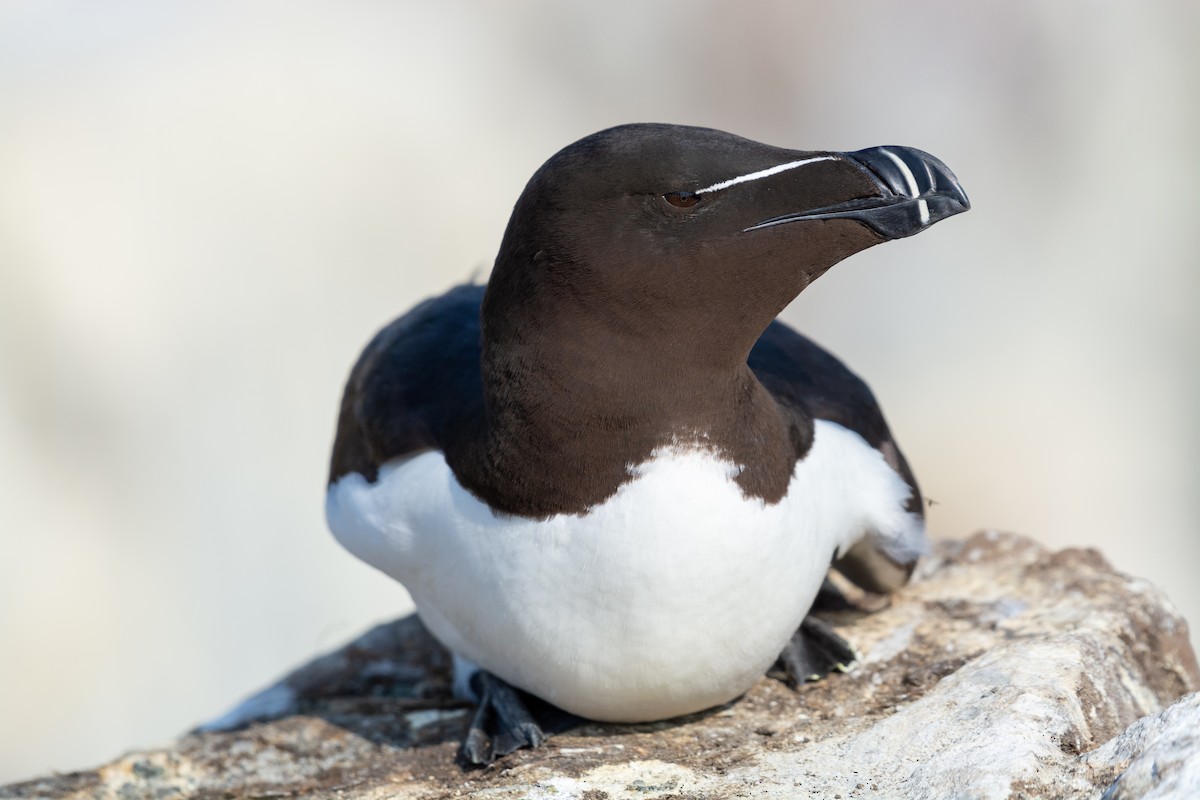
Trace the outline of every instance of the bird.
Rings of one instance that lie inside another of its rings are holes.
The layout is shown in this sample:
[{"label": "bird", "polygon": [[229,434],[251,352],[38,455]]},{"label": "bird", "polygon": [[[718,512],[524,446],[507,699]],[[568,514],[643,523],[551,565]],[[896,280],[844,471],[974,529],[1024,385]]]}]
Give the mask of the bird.
[{"label": "bird", "polygon": [[478,704],[459,751],[469,764],[483,764],[546,738],[529,696],[588,720],[632,723],[666,719],[718,706],[737,698],[777,663],[796,684],[854,660],[854,648],[809,613],[832,568],[866,590],[891,593],[906,584],[927,542],[921,491],[869,387],[834,356],[775,318],[805,288],[843,258],[882,242],[911,236],[971,206],[956,176],[936,157],[910,147],[884,145],[851,152],[787,150],[709,128],[639,122],[599,131],[561,149],[536,171],[516,201],[486,285],[461,285],[416,306],[375,334],[351,370],[338,413],[325,508],[332,535],[351,553],[405,586],[425,627],[454,655],[456,691]]}]

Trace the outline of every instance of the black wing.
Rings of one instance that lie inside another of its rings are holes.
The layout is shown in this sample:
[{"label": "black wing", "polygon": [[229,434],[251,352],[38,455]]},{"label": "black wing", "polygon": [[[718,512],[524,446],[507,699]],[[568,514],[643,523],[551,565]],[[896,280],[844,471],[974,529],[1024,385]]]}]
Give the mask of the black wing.
[{"label": "black wing", "polygon": [[482,421],[484,412],[480,359],[480,307],[485,287],[465,284],[424,302],[382,329],[369,343],[352,370],[343,395],[330,469],[330,483],[354,471],[373,481],[380,466],[388,460],[424,450],[444,449],[449,436],[465,435]]}]

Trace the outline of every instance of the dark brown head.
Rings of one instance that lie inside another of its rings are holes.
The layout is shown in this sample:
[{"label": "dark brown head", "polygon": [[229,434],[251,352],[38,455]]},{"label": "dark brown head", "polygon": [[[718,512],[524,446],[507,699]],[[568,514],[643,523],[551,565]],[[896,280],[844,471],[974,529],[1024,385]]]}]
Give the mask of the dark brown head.
[{"label": "dark brown head", "polygon": [[515,206],[489,285],[483,312],[485,342],[510,341],[538,328],[558,337],[573,329],[575,335],[604,337],[607,347],[643,349],[650,340],[679,356],[739,364],[770,321],[811,282],[845,257],[885,240],[911,235],[970,206],[954,175],[933,156],[905,147],[873,148],[853,153],[791,150],[769,146],[711,129],[655,124],[616,127],[585,138],[556,153],[532,178]]}]

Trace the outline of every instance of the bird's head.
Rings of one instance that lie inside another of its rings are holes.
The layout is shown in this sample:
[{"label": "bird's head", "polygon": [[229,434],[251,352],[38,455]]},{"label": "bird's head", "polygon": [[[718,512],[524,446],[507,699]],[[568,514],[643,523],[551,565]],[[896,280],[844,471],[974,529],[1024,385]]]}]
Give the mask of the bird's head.
[{"label": "bird's head", "polygon": [[874,244],[919,233],[940,220],[969,209],[969,202],[954,174],[937,158],[908,146],[875,147],[853,152],[791,150],[767,145],[712,129],[656,124],[634,124],[601,131],[562,149],[535,173],[516,204],[499,253],[484,308],[485,337],[503,327],[488,317],[490,305],[527,309],[533,317],[557,329],[574,326],[579,333],[645,342],[648,335],[700,346],[705,352],[742,359],[769,322],[811,282],[839,261]]}]

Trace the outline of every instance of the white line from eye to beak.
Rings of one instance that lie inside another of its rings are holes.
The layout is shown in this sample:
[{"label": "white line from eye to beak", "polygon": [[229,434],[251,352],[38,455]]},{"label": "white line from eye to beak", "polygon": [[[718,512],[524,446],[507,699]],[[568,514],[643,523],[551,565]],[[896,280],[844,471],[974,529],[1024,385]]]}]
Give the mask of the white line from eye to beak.
[{"label": "white line from eye to beak", "polygon": [[[767,177],[811,163],[837,159],[833,156],[820,156],[782,164],[759,171],[739,176],[713,184],[696,192],[698,194],[722,190],[734,185]],[[911,173],[907,174],[911,179]]]},{"label": "white line from eye to beak", "polygon": [[[919,191],[915,177],[908,165],[896,154],[885,148],[880,148],[880,151],[896,164],[903,175],[908,188],[910,197],[917,199]],[[927,201],[919,198],[918,207],[921,223],[926,225],[929,221],[930,215]]]}]

